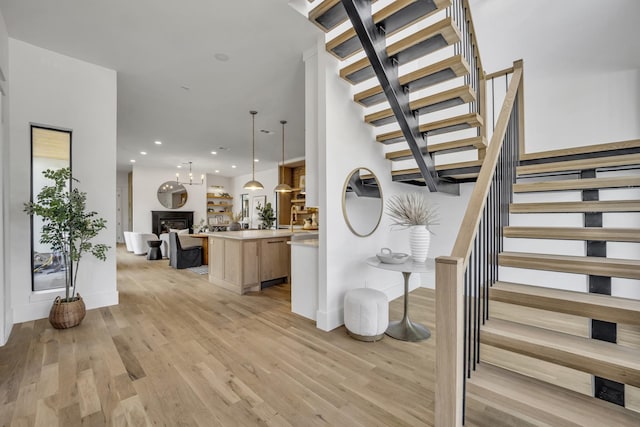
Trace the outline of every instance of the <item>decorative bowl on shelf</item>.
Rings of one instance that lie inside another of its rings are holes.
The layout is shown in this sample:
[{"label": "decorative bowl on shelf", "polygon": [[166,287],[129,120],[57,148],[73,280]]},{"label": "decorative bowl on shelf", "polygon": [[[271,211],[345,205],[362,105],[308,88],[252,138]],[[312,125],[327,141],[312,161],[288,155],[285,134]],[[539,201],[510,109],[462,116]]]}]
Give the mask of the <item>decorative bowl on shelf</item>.
[{"label": "decorative bowl on shelf", "polygon": [[392,252],[390,248],[382,248],[376,256],[380,262],[388,264],[400,264],[405,262],[409,259],[409,255],[405,253],[396,253]]}]

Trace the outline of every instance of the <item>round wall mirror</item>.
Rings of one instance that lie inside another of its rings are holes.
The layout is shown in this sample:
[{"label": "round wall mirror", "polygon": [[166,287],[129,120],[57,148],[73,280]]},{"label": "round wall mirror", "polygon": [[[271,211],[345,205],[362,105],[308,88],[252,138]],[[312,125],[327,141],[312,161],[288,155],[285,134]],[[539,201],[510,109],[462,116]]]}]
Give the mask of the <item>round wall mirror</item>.
[{"label": "round wall mirror", "polygon": [[383,200],[382,193],[379,181],[373,172],[365,168],[356,168],[348,175],[343,188],[343,201],[342,205],[344,218],[347,225],[352,232],[357,236],[364,237],[371,235],[377,228],[380,222],[383,210]]},{"label": "round wall mirror", "polygon": [[184,206],[187,201],[188,195],[186,188],[181,184],[179,184],[175,181],[166,181],[157,189],[157,198],[161,205],[168,209],[176,209]]}]

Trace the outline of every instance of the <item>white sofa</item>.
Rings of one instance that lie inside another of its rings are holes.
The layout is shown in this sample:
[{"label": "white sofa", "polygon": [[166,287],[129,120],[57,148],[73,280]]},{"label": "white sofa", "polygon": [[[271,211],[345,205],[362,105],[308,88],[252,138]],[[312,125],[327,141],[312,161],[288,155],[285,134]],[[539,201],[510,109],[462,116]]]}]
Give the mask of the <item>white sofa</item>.
[{"label": "white sofa", "polygon": [[159,240],[157,234],[149,233],[131,232],[130,236],[133,252],[136,255],[146,255],[148,251],[147,240]]},{"label": "white sofa", "polygon": [[124,231],[124,236],[126,247],[127,252],[133,252],[133,247],[131,237],[131,235],[134,233],[129,231]]}]

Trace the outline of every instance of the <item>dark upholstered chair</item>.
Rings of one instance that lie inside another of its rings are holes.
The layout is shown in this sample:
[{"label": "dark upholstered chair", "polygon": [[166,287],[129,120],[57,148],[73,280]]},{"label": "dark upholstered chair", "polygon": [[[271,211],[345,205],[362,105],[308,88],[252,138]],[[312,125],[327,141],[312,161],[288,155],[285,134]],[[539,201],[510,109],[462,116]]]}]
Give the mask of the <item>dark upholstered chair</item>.
[{"label": "dark upholstered chair", "polygon": [[182,247],[179,239],[177,233],[171,232],[169,235],[169,247],[170,251],[169,258],[169,265],[174,268],[180,269],[202,266],[202,247],[198,246]]}]

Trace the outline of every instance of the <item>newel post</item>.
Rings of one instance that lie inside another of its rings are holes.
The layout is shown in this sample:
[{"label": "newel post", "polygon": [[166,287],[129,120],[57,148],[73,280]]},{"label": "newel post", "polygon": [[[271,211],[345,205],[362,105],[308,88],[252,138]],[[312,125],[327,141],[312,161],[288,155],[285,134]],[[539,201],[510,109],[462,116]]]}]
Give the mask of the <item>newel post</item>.
[{"label": "newel post", "polygon": [[464,372],[463,371],[463,274],[463,259],[454,257],[442,256],[436,259],[436,376],[435,399],[435,427],[456,427],[462,425]]}]

